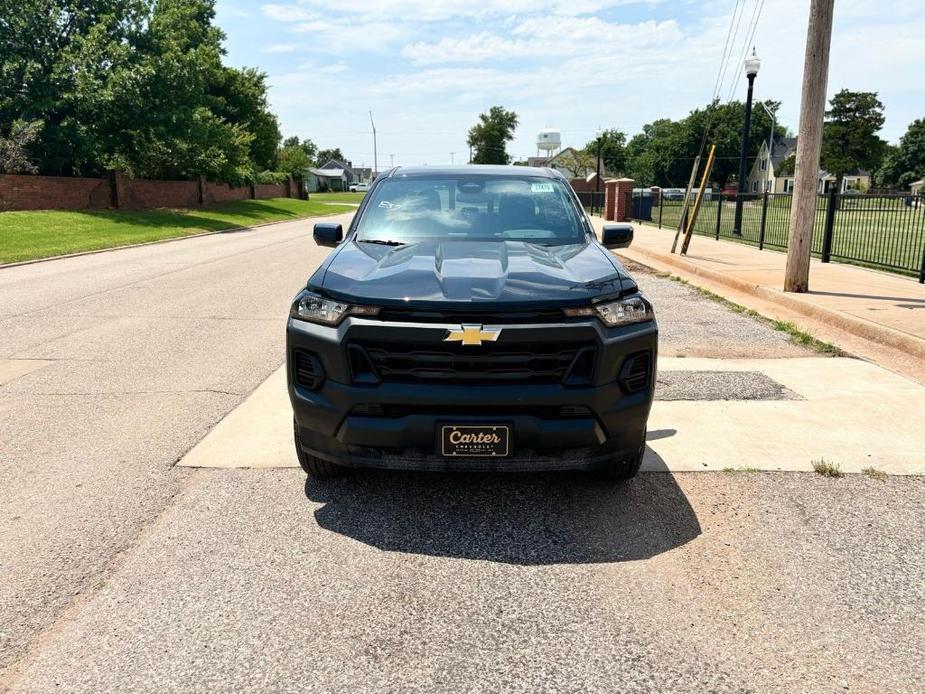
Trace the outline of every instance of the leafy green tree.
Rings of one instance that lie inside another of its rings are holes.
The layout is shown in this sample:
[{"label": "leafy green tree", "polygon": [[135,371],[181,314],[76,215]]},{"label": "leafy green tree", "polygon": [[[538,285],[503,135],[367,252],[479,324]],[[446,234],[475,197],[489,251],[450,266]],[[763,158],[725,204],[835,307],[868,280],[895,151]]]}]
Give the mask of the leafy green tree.
[{"label": "leafy green tree", "polygon": [[515,130],[518,124],[518,115],[499,106],[492,106],[488,113],[482,113],[479,117],[479,122],[468,131],[467,144],[474,149],[472,160],[473,164],[508,164],[511,159],[506,150],[506,143],[513,140]]},{"label": "leafy green tree", "polygon": [[333,159],[346,164],[346,158],[339,148],[335,148],[323,149],[317,152],[317,156],[316,160],[319,165],[322,166]]},{"label": "leafy green tree", "polygon": [[925,119],[917,119],[910,124],[906,132],[900,140],[898,147],[888,145],[883,164],[877,174],[877,180],[881,185],[894,186],[905,188],[911,183],[925,177]]},{"label": "leafy green tree", "polygon": [[[684,186],[689,179],[694,160],[701,148],[701,143],[717,145],[716,156],[711,179],[723,186],[738,170],[742,139],[742,129],[745,105],[741,102],[720,103],[715,102],[702,109],[695,109],[686,118],[676,121],[661,119],[643,126],[642,132],[634,136],[626,146],[626,168],[630,176],[642,185]],[[768,141],[772,124],[771,118],[760,104],[754,104],[750,132],[749,165],[753,162],[763,142]],[[774,114],[780,106],[779,102],[765,100],[764,105]],[[787,135],[786,129],[775,125],[774,136],[780,138]]]},{"label": "leafy green tree", "polygon": [[571,178],[580,177],[586,177],[595,170],[596,163],[595,156],[585,148],[579,150],[571,149],[563,152],[556,158],[555,165],[557,169],[564,170]]},{"label": "leafy green tree", "polygon": [[317,148],[312,141],[307,139],[301,142],[296,135],[285,139],[277,154],[276,169],[292,175],[302,175],[304,171],[313,165],[313,157],[317,152]]},{"label": "leafy green tree", "polygon": [[214,112],[229,122],[238,124],[254,135],[250,148],[250,158],[257,169],[270,169],[274,164],[281,136],[277,117],[270,112],[267,100],[267,91],[266,74],[253,68],[236,69],[224,67],[215,75],[215,82],[209,88],[214,100],[211,107]]},{"label": "leafy green tree", "polygon": [[22,120],[17,120],[12,123],[8,137],[0,136],[0,173],[13,174],[31,174],[37,172],[37,167],[33,164],[29,148],[37,137],[42,125],[40,121],[27,122]]},{"label": "leafy green tree", "polygon": [[101,141],[106,135],[105,118],[113,110],[112,97],[105,84],[108,72],[132,54],[139,42],[150,8],[147,0],[85,0],[81,2],[62,0],[0,0],[0,130],[18,119],[42,121],[43,129],[32,148],[37,166],[42,173],[61,174],[98,173],[99,167],[94,165],[105,145]]},{"label": "leafy green tree", "polygon": [[[601,132],[601,155],[602,173],[606,171],[616,174],[622,174],[626,172],[627,162],[626,148],[627,144],[627,137],[625,133],[616,129],[608,129]],[[594,166],[596,169],[597,143],[596,138],[587,143],[583,150],[595,158]]]},{"label": "leafy green tree", "polygon": [[317,145],[311,140],[307,138],[302,140],[297,136],[290,136],[283,141],[283,147],[299,147],[312,162],[316,161],[317,156],[319,151]]},{"label": "leafy green tree", "polygon": [[836,94],[830,101],[830,109],[826,111],[826,119],[824,123],[821,164],[824,169],[835,176],[836,190],[840,190],[845,175],[854,169],[861,168],[872,170],[879,168],[886,150],[886,142],[877,135],[884,123],[883,104],[878,100],[876,92],[854,92],[844,89]]},{"label": "leafy green tree", "polygon": [[252,178],[256,170],[273,166],[280,137],[278,125],[266,103],[266,76],[255,70],[226,68],[222,64],[224,34],[214,25],[214,0],[0,0],[0,133],[17,119],[42,121],[43,127],[31,149],[40,173],[64,175],[99,175],[107,167],[120,167],[132,175],[159,178],[184,178],[200,175],[231,182]]}]

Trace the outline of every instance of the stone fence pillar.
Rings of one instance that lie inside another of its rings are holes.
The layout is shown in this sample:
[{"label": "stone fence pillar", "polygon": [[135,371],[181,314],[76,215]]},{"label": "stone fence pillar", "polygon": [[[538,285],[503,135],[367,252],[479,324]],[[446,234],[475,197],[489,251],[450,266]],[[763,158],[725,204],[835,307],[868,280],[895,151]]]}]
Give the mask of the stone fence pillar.
[{"label": "stone fence pillar", "polygon": [[661,187],[657,186],[651,186],[650,190],[652,198],[652,206],[656,207],[660,206],[661,198]]}]

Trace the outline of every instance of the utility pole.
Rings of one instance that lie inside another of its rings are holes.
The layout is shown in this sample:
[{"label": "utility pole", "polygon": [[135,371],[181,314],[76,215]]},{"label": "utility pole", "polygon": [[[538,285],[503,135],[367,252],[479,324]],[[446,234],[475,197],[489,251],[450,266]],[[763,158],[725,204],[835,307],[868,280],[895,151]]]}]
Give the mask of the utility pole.
[{"label": "utility pole", "polygon": [[369,112],[370,120],[372,128],[374,151],[374,160],[373,175],[373,179],[377,178],[378,174],[377,148],[376,131],[375,125],[373,120],[373,116],[371,110]]},{"label": "utility pole", "polygon": [[808,291],[812,235],[816,203],[831,38],[834,0],[811,0],[810,13],[805,55],[801,107],[788,240],[788,251],[783,291],[804,293]]},{"label": "utility pole", "polygon": [[389,155],[390,157],[390,168],[394,168],[394,153]]},{"label": "utility pole", "polygon": [[451,166],[454,165],[454,152],[450,152],[451,164]]}]

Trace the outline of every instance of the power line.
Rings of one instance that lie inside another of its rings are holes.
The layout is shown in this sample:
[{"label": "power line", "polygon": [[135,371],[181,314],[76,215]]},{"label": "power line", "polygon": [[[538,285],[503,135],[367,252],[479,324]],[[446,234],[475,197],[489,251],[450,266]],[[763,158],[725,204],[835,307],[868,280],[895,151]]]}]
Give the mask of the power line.
[{"label": "power line", "polygon": [[717,72],[717,77],[711,99],[711,103],[715,100],[721,89],[721,84],[722,76],[725,72],[725,66],[727,62],[727,54],[729,47],[730,38],[734,22],[735,15],[741,0],[736,0],[736,5],[733,14],[733,19],[730,23],[727,33],[726,40],[724,47],[723,54],[720,61],[720,66]]},{"label": "power line", "polygon": [[[746,56],[749,45],[752,43],[757,27],[758,22],[763,8],[764,0],[756,0],[756,2],[749,25],[749,28],[746,33],[739,59],[739,64],[743,64]],[[727,101],[731,101],[735,91],[735,89],[739,82],[733,80],[728,96]]]},{"label": "power line", "polygon": [[737,0],[731,20],[731,26],[734,25],[734,29],[731,40],[727,43],[728,49],[728,54],[724,50],[725,60],[721,63],[722,75],[720,79],[720,86],[713,98],[718,98],[723,89],[725,82],[726,76],[731,59],[742,18],[744,15],[746,0],[742,0],[740,12],[739,0]]}]

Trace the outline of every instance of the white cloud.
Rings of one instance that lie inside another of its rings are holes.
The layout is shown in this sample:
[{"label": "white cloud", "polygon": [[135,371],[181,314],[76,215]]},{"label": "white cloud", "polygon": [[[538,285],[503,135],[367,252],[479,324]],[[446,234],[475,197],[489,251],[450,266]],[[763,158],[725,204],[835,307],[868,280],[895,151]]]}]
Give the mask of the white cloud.
[{"label": "white cloud", "polygon": [[590,14],[608,8],[631,5],[654,5],[662,0],[348,0],[301,0],[295,4],[285,5],[274,4],[261,6],[266,15],[285,21],[298,21],[299,14],[330,17],[333,12],[363,16],[364,21],[432,22],[461,18],[487,18],[520,15],[575,15]]},{"label": "white cloud", "polygon": [[260,52],[270,54],[290,53],[296,50],[296,46],[292,44],[284,43],[274,44],[266,46],[260,49]]},{"label": "white cloud", "polygon": [[[419,65],[459,62],[478,62],[561,56],[594,56],[604,52],[612,58],[629,57],[637,51],[647,48],[663,51],[665,46],[685,38],[675,21],[646,21],[635,24],[619,24],[607,22],[595,17],[585,18],[564,18],[553,23],[537,18],[526,19],[515,26],[509,34],[515,38],[484,32],[458,38],[444,36],[439,41],[430,43],[421,41],[406,45],[401,54]],[[607,50],[589,51],[589,46],[605,46]]]}]

